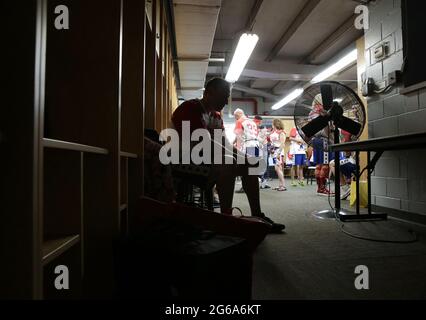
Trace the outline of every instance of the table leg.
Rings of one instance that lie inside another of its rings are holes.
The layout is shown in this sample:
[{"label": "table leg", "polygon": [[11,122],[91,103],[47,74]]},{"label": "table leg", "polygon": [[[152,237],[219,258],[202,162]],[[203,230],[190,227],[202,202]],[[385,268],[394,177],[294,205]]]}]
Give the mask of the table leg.
[{"label": "table leg", "polygon": [[370,163],[370,151],[368,151],[367,154],[367,163],[368,167],[367,172],[367,176],[368,182],[367,180],[368,198],[368,214],[371,215],[371,180]]},{"label": "table leg", "polygon": [[360,170],[359,159],[359,151],[356,151],[356,189],[356,214],[359,215],[360,213],[360,207],[359,190]]}]

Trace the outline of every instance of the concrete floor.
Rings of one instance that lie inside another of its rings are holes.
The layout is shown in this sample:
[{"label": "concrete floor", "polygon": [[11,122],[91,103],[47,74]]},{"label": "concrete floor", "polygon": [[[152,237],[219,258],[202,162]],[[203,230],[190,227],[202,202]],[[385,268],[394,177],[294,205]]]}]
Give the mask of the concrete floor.
[{"label": "concrete floor", "polygon": [[[286,227],[285,233],[278,235],[269,235],[256,251],[254,261],[253,298],[277,300],[292,299],[426,299],[426,227],[409,224],[391,219],[387,221],[369,222],[354,222],[345,224],[345,229],[356,235],[373,238],[404,241],[411,239],[410,229],[416,232],[420,241],[407,244],[384,243],[361,240],[348,236],[341,231],[341,224],[333,220],[319,220],[310,214],[315,211],[329,208],[327,197],[316,196],[316,186],[294,187],[287,181],[288,192],[280,192],[269,189],[261,191],[262,210],[275,221],[284,223]],[[359,265],[366,265],[369,271],[369,290],[357,290],[354,284],[356,276],[355,269]],[[234,206],[240,207],[244,213],[250,214],[245,194],[234,195]],[[277,181],[271,181],[271,186],[277,186]],[[348,201],[344,201],[343,206],[348,208]]]}]

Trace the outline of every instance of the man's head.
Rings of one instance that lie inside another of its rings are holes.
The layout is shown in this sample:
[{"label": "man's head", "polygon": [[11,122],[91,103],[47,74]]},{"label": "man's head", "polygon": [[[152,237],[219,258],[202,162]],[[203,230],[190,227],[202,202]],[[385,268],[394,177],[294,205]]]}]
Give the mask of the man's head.
[{"label": "man's head", "polygon": [[244,111],[242,109],[238,108],[234,111],[234,116],[236,121],[237,119],[237,121],[243,117],[244,117]]},{"label": "man's head", "polygon": [[225,80],[221,78],[213,78],[207,82],[203,96],[203,100],[212,108],[216,111],[220,112],[228,102],[230,94],[230,84]]},{"label": "man's head", "polygon": [[263,119],[261,116],[257,115],[254,117],[254,121],[258,127],[260,127],[262,123]]}]

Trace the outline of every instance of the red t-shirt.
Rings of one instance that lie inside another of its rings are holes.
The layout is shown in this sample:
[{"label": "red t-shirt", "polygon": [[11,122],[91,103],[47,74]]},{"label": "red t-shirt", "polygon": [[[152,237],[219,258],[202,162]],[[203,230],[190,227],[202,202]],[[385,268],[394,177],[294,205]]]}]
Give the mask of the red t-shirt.
[{"label": "red t-shirt", "polygon": [[190,133],[197,129],[208,129],[212,135],[214,129],[219,129],[223,130],[224,128],[222,117],[220,113],[215,111],[207,112],[201,103],[199,99],[195,99],[186,101],[179,106],[174,112],[172,116],[172,122],[175,128],[181,136],[182,128],[182,121],[190,121]]},{"label": "red t-shirt", "polygon": [[342,142],[350,142],[351,140],[352,134],[344,130],[341,130],[341,133],[343,137]]}]

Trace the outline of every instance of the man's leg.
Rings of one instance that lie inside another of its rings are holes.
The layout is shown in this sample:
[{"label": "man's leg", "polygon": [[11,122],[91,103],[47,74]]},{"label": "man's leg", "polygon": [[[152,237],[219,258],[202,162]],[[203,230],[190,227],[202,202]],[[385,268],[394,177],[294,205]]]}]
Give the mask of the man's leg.
[{"label": "man's leg", "polygon": [[332,176],[336,175],[335,174],[335,171],[334,160],[331,160],[329,163],[329,170],[328,179],[330,180]]},{"label": "man's leg", "polygon": [[298,165],[297,167],[298,175],[299,184],[302,186],[304,186],[304,180],[303,171],[303,167],[302,165]]},{"label": "man's leg", "polygon": [[317,193],[320,193],[321,189],[322,191],[321,178],[321,172],[322,166],[321,164],[317,164],[315,170],[315,174],[317,185]]},{"label": "man's leg", "polygon": [[276,233],[280,233],[286,227],[282,224],[276,223],[262,213],[260,206],[260,199],[259,184],[257,175],[249,175],[248,165],[224,165],[215,166],[215,174],[217,174],[217,186],[221,208],[221,213],[230,214],[232,206],[234,189],[235,179],[236,176],[241,176],[243,187],[247,195],[252,216],[260,217],[272,225],[271,232]]},{"label": "man's leg", "polygon": [[229,165],[225,164],[223,165],[219,165],[215,166],[215,173],[217,177],[216,183],[220,202],[221,213],[230,213],[230,210],[232,207],[233,198],[235,186],[235,181],[236,175],[233,169],[234,165],[229,164]]},{"label": "man's leg", "polygon": [[291,177],[291,185],[293,186],[297,186],[297,183],[295,181],[295,175],[297,175],[297,166],[295,165],[291,165],[290,171]]},{"label": "man's leg", "polygon": [[244,175],[242,175],[242,184],[247,196],[252,216],[261,216],[260,200],[259,185],[258,177],[255,175],[249,175],[248,172]]},{"label": "man's leg", "polygon": [[242,180],[242,185],[247,195],[252,215],[255,216],[261,216],[260,201],[259,184],[257,175],[248,175],[248,166],[242,165],[226,165],[216,166],[217,180],[217,188],[219,196],[221,209],[222,213],[228,213],[232,207],[235,182],[235,176],[241,176]]}]

